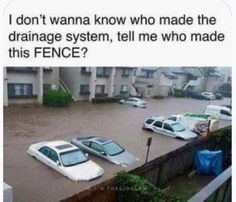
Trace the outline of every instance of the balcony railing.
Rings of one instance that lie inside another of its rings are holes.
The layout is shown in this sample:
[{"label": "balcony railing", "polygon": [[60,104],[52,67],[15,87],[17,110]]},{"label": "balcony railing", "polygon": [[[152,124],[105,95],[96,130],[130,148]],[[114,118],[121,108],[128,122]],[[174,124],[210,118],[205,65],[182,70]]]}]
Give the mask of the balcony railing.
[{"label": "balcony railing", "polygon": [[232,168],[230,167],[223,172],[223,173],[218,176],[206,186],[196,194],[190,199],[189,198],[188,202],[230,202],[231,200],[231,193],[232,187],[231,189],[232,183],[231,185]]},{"label": "balcony railing", "polygon": [[7,67],[7,72],[10,73],[32,73],[37,74],[37,70],[35,68],[31,67]]},{"label": "balcony railing", "polygon": [[106,93],[96,93],[95,96],[95,98],[99,98],[108,97],[108,94]]}]

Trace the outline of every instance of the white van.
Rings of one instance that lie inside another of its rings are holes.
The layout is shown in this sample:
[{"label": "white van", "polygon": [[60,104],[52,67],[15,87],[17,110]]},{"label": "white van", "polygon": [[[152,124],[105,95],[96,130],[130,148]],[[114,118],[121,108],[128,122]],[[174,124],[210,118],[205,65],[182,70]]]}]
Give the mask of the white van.
[{"label": "white van", "polygon": [[207,106],[204,113],[223,120],[231,120],[232,118],[232,112],[230,108],[222,106],[214,105],[207,105]]}]

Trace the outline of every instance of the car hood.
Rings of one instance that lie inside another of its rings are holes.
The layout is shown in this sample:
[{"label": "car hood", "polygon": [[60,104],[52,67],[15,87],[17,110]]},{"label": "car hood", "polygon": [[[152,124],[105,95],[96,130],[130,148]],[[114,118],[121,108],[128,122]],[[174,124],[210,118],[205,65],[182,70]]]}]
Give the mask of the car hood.
[{"label": "car hood", "polygon": [[197,133],[196,135],[194,132],[187,130],[179,132],[175,132],[177,137],[180,137],[184,139],[192,139],[197,137]]},{"label": "car hood", "polygon": [[68,167],[63,167],[64,171],[67,173],[68,177],[76,181],[86,181],[94,179],[100,176],[104,173],[104,170],[99,166],[97,164],[90,160],[89,160],[85,162],[74,166]]},{"label": "car hood", "polygon": [[133,155],[126,151],[123,152],[115,156],[110,156],[111,161],[118,165],[125,164],[123,165],[128,165],[132,164],[136,161],[138,160],[133,156]]}]

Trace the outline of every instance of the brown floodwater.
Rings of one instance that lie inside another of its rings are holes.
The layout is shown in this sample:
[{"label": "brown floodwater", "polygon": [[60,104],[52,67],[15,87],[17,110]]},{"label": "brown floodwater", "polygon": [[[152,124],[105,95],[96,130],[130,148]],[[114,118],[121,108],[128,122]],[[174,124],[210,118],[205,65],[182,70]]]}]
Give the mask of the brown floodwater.
[{"label": "brown floodwater", "polygon": [[[153,159],[166,153],[176,149],[187,143],[187,142],[160,135],[142,130],[142,124],[146,117],[150,115],[170,115],[175,113],[194,112],[203,112],[205,107],[209,102],[205,101],[185,98],[168,98],[161,100],[148,100],[148,109],[135,108],[118,104],[94,104],[87,102],[83,102],[73,103],[69,108],[50,108],[42,106],[11,106],[4,108],[4,181],[13,187],[13,194],[14,202],[51,202],[63,199],[88,188],[113,176],[120,170],[129,170],[141,165],[144,163],[146,154],[146,142],[148,137],[153,137],[150,151],[149,160]],[[95,135],[108,137],[114,139],[131,153],[140,159],[137,163],[126,168],[114,165],[108,162],[92,156],[89,157],[106,170],[104,175],[100,178],[90,182],[83,182],[77,183],[70,180],[38,161],[27,155],[26,151],[30,145],[41,141],[58,140],[64,140],[69,141],[73,138],[82,135]],[[223,104],[230,104],[230,99],[226,99],[219,101],[211,101],[210,103]],[[221,126],[226,126],[230,122],[222,122]]]}]

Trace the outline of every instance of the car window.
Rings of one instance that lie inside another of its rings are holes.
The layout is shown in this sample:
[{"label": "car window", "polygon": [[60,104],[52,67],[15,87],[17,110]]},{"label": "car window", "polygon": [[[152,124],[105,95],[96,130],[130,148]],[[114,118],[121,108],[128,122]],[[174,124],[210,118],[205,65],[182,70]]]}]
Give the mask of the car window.
[{"label": "car window", "polygon": [[53,150],[51,149],[50,153],[48,157],[49,158],[53,161],[56,162],[59,160],[57,153]]},{"label": "car window", "polygon": [[94,142],[91,142],[90,148],[100,153],[102,151],[103,151],[102,147],[98,144]]},{"label": "car window", "polygon": [[159,121],[156,121],[153,125],[157,127],[162,128],[162,126],[163,122]]},{"label": "car window", "polygon": [[185,131],[185,129],[182,125],[178,123],[174,123],[173,125],[172,123],[172,127],[174,131],[179,132]]},{"label": "car window", "polygon": [[103,144],[103,146],[107,152],[110,156],[114,156],[119,154],[123,152],[124,150],[120,145],[113,141],[110,142],[105,144]]},{"label": "car window", "polygon": [[169,117],[168,120],[170,120],[177,121],[177,117]]},{"label": "car window", "polygon": [[154,120],[153,119],[149,119],[144,123],[149,124],[153,123]]},{"label": "car window", "polygon": [[90,147],[90,141],[84,141],[82,142],[85,146]]},{"label": "car window", "polygon": [[81,150],[77,149],[76,150],[68,151],[69,152],[64,152],[60,154],[62,164],[65,166],[72,166],[85,162],[89,160],[84,154]]},{"label": "car window", "polygon": [[231,116],[232,116],[231,113],[225,110],[220,110],[220,113],[224,115]]},{"label": "car window", "polygon": [[164,127],[162,127],[166,130],[171,131],[173,132],[174,130],[173,129],[169,124],[165,123],[164,122]]},{"label": "car window", "polygon": [[46,156],[48,157],[50,153],[51,149],[50,148],[45,146],[45,147],[40,148],[39,152],[40,152]]}]

